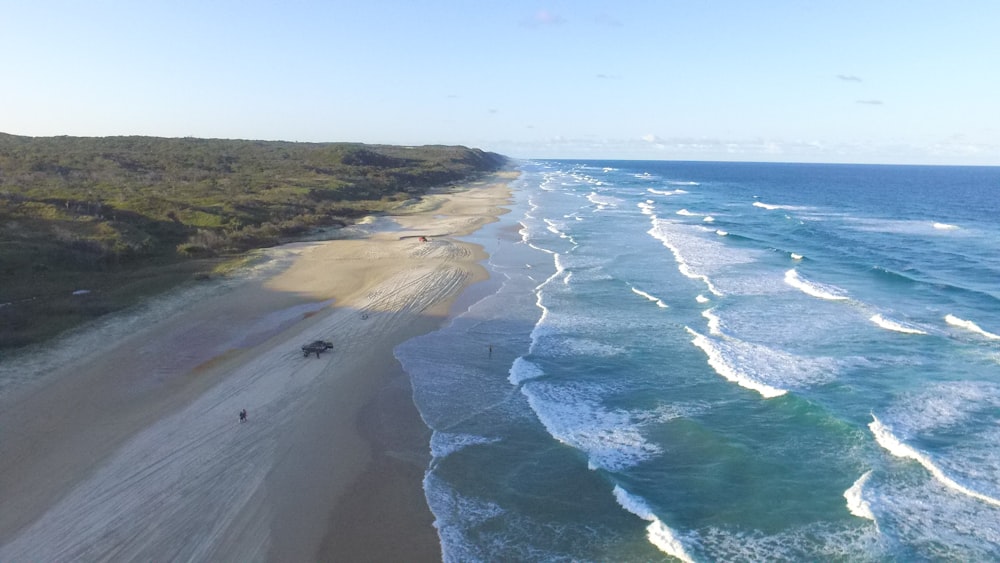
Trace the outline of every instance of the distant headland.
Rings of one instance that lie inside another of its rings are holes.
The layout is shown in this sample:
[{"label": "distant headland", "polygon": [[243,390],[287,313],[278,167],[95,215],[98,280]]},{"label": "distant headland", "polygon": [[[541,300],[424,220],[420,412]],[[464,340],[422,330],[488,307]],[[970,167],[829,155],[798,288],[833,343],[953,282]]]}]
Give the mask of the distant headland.
[{"label": "distant headland", "polygon": [[17,347],[43,340],[79,323],[126,306],[193,277],[203,277],[247,251],[301,238],[318,229],[347,225],[369,214],[387,212],[433,188],[470,180],[500,169],[507,159],[497,154],[460,146],[406,146],[130,136],[110,137],[30,137],[0,134],[0,349]]}]

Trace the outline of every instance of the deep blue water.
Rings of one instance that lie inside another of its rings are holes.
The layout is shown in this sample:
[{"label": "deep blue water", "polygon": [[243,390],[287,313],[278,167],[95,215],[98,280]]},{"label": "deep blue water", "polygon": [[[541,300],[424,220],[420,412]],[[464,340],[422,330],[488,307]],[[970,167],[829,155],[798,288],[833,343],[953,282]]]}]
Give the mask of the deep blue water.
[{"label": "deep blue water", "polygon": [[1000,561],[1000,220],[1000,168],[608,161],[536,161],[523,163],[508,215],[467,239],[487,248],[492,279],[471,289],[452,325],[402,344],[395,353],[413,380],[415,401],[426,423],[434,430],[425,488],[447,560],[630,561]]}]

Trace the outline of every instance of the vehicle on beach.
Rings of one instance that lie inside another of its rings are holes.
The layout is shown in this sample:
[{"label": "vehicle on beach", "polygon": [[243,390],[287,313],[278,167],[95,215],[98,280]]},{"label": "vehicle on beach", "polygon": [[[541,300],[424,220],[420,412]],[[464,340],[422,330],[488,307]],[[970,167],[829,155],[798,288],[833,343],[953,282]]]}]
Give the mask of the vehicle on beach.
[{"label": "vehicle on beach", "polygon": [[312,341],[314,342],[306,344],[301,347],[304,357],[308,357],[310,354],[315,353],[317,358],[319,358],[321,353],[332,348],[333,346],[331,342],[319,340]]}]

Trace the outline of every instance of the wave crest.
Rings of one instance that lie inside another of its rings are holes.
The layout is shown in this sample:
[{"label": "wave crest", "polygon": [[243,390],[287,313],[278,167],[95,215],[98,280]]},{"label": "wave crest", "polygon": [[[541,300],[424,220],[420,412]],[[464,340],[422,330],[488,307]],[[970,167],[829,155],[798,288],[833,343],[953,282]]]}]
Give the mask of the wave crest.
[{"label": "wave crest", "polygon": [[849,299],[840,288],[815,282],[808,281],[801,277],[795,269],[791,269],[786,272],[784,279],[785,283],[800,290],[805,293],[811,296],[826,300],[840,301]]}]

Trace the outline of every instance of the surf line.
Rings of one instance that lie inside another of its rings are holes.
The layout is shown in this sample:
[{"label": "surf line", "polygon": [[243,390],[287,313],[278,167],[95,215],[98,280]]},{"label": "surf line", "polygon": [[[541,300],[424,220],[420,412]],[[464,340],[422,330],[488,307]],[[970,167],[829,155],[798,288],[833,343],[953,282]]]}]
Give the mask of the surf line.
[{"label": "surf line", "polygon": [[1000,500],[972,490],[960,484],[949,477],[925,455],[904,443],[892,434],[891,430],[881,423],[876,416],[872,414],[873,421],[868,425],[879,445],[896,457],[912,459],[916,461],[932,474],[936,479],[947,487],[966,495],[989,504],[1000,507]]}]

